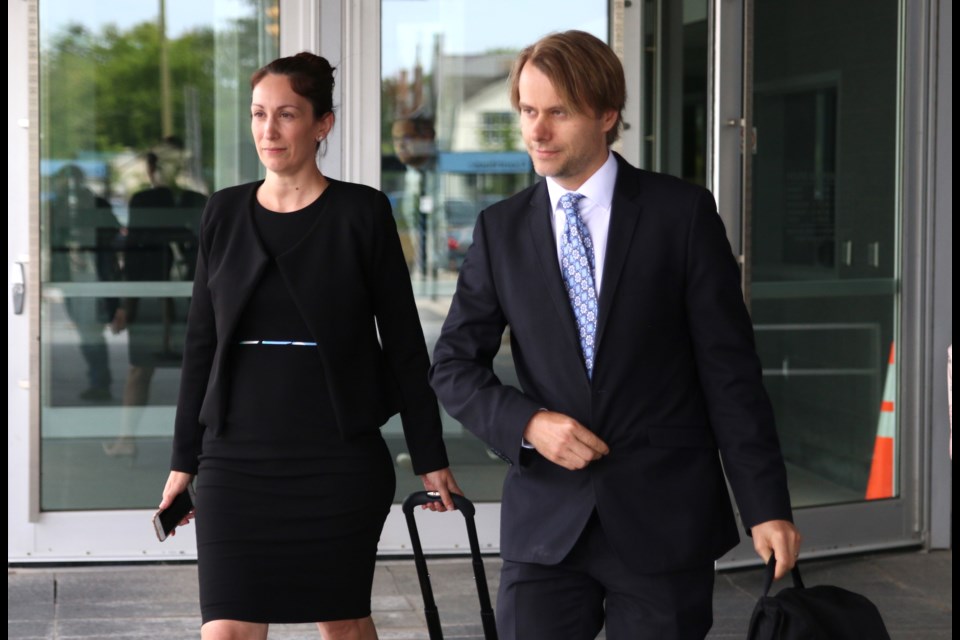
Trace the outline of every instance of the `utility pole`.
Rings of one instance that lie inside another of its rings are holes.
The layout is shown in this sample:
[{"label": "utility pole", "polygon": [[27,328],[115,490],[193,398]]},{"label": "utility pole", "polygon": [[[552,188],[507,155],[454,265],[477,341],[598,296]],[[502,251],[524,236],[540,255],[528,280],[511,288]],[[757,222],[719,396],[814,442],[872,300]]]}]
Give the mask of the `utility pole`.
[{"label": "utility pole", "polygon": [[170,89],[170,79],[168,53],[168,47],[166,35],[165,14],[165,0],[159,0],[159,17],[158,22],[160,45],[160,67],[162,124],[162,137],[174,135],[172,109]]}]

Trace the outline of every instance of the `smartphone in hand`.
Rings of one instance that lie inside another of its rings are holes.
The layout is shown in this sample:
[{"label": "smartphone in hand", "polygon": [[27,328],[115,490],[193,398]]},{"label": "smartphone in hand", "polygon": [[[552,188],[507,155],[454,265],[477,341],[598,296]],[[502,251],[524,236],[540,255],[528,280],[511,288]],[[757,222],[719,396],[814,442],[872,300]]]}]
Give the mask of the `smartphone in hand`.
[{"label": "smartphone in hand", "polygon": [[153,523],[156,534],[158,538],[161,542],[165,540],[194,507],[195,492],[192,483],[188,485],[187,489],[174,498],[173,502],[165,509],[154,514],[153,519]]}]

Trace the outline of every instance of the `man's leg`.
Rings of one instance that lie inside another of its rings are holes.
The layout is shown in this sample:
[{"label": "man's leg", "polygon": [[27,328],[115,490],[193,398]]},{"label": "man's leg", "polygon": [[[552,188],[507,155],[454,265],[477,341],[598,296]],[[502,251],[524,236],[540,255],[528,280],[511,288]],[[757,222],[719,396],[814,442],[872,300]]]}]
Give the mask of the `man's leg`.
[{"label": "man's leg", "polygon": [[552,566],[503,561],[497,603],[497,629],[500,640],[593,640],[603,626],[603,590],[601,585],[583,571],[566,569],[563,564]]},{"label": "man's leg", "polygon": [[105,326],[101,324],[78,324],[77,328],[80,336],[80,349],[87,366],[88,388],[80,394],[81,399],[93,401],[108,401],[112,399],[111,389],[112,377],[109,365],[109,352],[103,333]]},{"label": "man's leg", "polygon": [[651,575],[635,575],[616,584],[607,584],[606,607],[606,636],[608,640],[703,640],[712,626],[712,599],[714,580],[714,568],[712,563],[707,567],[695,570]]},{"label": "man's leg", "polygon": [[558,565],[543,565],[503,561],[497,604],[497,623],[500,640],[594,640],[603,627],[605,588],[590,569],[601,559],[594,556],[598,552],[610,555],[602,535],[598,517],[595,512],[590,518],[574,547]]},{"label": "man's leg", "polygon": [[606,640],[703,640],[712,625],[712,600],[714,581],[714,562],[709,562],[691,570],[654,574],[638,574],[629,570],[609,543],[601,524],[595,514],[579,542],[590,561],[584,567],[598,583],[602,584],[605,596]]}]

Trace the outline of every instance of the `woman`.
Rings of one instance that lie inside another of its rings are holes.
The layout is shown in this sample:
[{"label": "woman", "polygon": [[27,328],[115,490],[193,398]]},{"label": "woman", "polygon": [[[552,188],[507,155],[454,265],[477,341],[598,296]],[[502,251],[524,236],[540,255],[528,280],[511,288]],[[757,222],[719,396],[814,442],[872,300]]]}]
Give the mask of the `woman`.
[{"label": "woman", "polygon": [[414,469],[429,490],[441,493],[434,510],[453,509],[450,492],[461,493],[448,467],[436,400],[427,384],[428,357],[389,201],[379,190],[328,179],[317,168],[316,155],[335,122],[332,110],[333,69],[326,60],[307,52],[270,63],[252,75],[251,131],[267,177],[262,181],[221,190],[211,197],[201,221],[200,246],[188,325],[170,473],[160,506],[162,510],[197,476],[197,539],[203,638],[266,638],[268,623],[317,622],[324,640],[377,637],[369,612],[377,543],[396,488],[392,460],[378,428],[399,410]]}]

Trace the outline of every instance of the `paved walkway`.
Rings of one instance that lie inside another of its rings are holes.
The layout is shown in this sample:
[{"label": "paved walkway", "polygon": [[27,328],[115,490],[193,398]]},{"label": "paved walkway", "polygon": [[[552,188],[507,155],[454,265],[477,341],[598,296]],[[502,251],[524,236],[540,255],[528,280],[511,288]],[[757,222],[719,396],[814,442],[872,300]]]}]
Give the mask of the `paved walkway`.
[{"label": "paved walkway", "polygon": [[[126,639],[181,640],[199,637],[198,591],[195,564],[60,568],[8,568],[8,638],[19,640],[61,640]],[[902,551],[805,562],[802,566],[806,585],[833,584],[864,594],[878,606],[894,640],[945,640],[952,637],[952,551]],[[412,560],[385,560],[378,563],[373,596],[374,615],[381,640],[427,639],[416,572]],[[468,559],[435,559],[428,563],[447,640],[483,638],[471,567]],[[714,601],[715,624],[708,639],[742,639],[762,582],[761,569],[724,572],[718,575]],[[314,625],[272,625],[270,635],[271,640],[318,640]],[[495,598],[499,565],[497,557],[485,560],[491,595]]]}]

